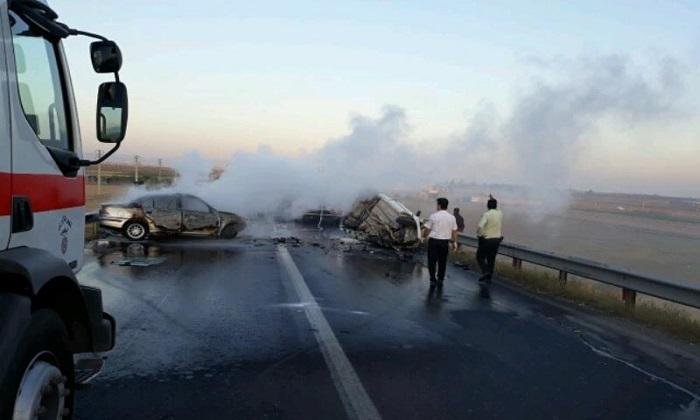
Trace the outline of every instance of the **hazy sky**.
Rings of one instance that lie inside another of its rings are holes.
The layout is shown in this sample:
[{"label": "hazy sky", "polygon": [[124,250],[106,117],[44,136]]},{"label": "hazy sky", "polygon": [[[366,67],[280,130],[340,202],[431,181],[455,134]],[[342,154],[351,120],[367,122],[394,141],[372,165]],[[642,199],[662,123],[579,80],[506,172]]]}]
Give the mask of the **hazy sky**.
[{"label": "hazy sky", "polygon": [[[130,92],[130,126],[123,152],[170,159],[195,148],[210,158],[224,160],[238,150],[252,151],[262,144],[287,155],[316,149],[331,139],[348,134],[350,117],[361,115],[376,118],[387,104],[404,109],[409,128],[407,140],[421,147],[433,147],[468,131],[474,115],[487,104],[496,115],[509,116],[522,94],[542,81],[555,84],[578,73],[565,70],[607,56],[622,56],[631,63],[631,73],[644,79],[657,77],[659,61],[672,60],[677,78],[682,81],[671,114],[632,125],[612,123],[603,114],[586,129],[572,159],[573,187],[700,196],[700,159],[698,106],[700,102],[700,27],[700,1],[591,1],[569,2],[539,1],[428,2],[384,1],[342,2],[188,1],[103,1],[55,0],[50,2],[63,21],[74,27],[101,33],[119,42],[124,56],[122,76]],[[87,41],[70,39],[66,43],[78,98],[86,148],[94,150],[94,102],[98,83],[107,78],[91,73]]]}]

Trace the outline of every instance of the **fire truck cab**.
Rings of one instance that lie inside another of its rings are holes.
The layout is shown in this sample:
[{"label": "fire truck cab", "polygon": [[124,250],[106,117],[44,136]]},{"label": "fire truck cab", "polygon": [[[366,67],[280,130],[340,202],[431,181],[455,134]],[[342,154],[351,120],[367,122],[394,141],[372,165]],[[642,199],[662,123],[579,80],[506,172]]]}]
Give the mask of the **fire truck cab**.
[{"label": "fire truck cab", "polygon": [[74,29],[58,21],[58,15],[41,0],[0,0],[0,160],[0,419],[63,419],[72,416],[72,397],[75,384],[83,379],[76,375],[74,354],[85,353],[96,357],[80,359],[97,372],[102,361],[95,353],[110,350],[115,343],[115,320],[103,310],[100,289],[80,285],[74,274],[81,268],[84,244],[85,204],[84,167],[104,160],[91,162],[83,159],[77,113],[66,59],[61,43],[64,38],[81,35],[99,39],[90,46],[91,61],[96,72],[114,75],[115,81],[104,82],[98,88],[96,122],[98,141],[114,144],[106,158],[118,148],[125,135],[127,116],[127,89],[119,80],[118,72],[121,66],[121,54],[116,44],[102,36]]}]

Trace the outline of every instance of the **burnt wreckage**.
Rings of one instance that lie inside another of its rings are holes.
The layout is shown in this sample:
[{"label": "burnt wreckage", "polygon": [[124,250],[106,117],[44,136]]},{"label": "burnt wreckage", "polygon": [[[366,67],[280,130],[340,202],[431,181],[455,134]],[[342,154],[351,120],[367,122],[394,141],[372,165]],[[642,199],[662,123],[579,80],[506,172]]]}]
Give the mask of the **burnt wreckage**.
[{"label": "burnt wreckage", "polygon": [[371,198],[358,201],[343,222],[343,227],[357,232],[359,238],[373,242],[381,246],[401,250],[409,250],[418,248],[421,244],[421,223],[418,217],[400,202],[384,194],[379,194]]}]

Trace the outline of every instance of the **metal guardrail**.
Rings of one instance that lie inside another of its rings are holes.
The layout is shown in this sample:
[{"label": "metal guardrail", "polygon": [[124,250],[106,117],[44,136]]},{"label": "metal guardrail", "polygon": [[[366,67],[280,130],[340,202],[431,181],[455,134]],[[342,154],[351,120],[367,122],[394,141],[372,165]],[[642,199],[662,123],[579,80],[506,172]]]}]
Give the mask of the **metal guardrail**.
[{"label": "metal guardrail", "polygon": [[[661,279],[644,276],[608,266],[604,264],[573,257],[566,257],[547,252],[533,250],[524,246],[502,243],[499,249],[499,254],[513,258],[513,266],[520,269],[523,261],[542,266],[559,271],[559,279],[563,287],[566,283],[567,275],[570,274],[604,283],[622,288],[622,296],[625,303],[631,306],[635,304],[637,292],[665,300],[693,307],[700,308],[700,288],[696,288],[672,283]],[[477,248],[478,244],[478,238],[460,234],[458,241],[462,245]]]}]

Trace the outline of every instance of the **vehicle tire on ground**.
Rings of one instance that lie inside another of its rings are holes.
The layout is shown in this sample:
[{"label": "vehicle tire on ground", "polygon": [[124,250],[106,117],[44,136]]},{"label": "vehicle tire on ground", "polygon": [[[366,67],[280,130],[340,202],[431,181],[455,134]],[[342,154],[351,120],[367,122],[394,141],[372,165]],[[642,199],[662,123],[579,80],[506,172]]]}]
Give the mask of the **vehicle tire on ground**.
[{"label": "vehicle tire on ground", "polygon": [[123,234],[128,240],[136,241],[145,239],[148,233],[148,228],[146,223],[142,221],[138,220],[133,220],[126,223],[123,228]]},{"label": "vehicle tire on ground", "polygon": [[233,239],[237,236],[239,231],[238,227],[234,224],[229,224],[225,226],[224,227],[220,234],[221,239],[222,238],[229,239]]},{"label": "vehicle tire on ground", "polygon": [[33,314],[30,324],[20,342],[9,366],[4,383],[0,384],[0,419],[71,419],[73,410],[73,396],[75,391],[73,358],[67,349],[68,334],[65,326],[56,312],[46,309],[40,309]]}]

